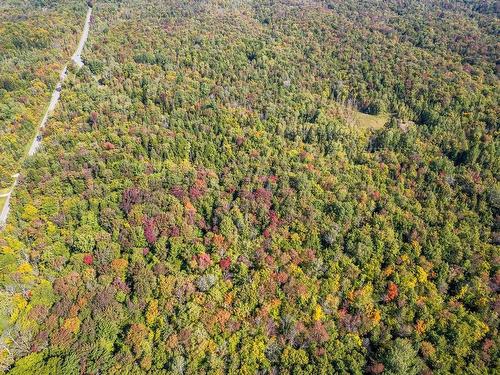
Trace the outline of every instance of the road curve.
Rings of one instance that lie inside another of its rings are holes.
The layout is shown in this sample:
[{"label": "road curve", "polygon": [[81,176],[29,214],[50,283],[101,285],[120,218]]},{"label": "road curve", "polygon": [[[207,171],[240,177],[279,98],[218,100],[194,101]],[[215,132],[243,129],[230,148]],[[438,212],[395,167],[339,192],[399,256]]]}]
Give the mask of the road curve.
[{"label": "road curve", "polygon": [[[39,125],[36,135],[31,144],[28,152],[28,156],[33,156],[39,148],[42,140],[42,132],[47,122],[50,115],[54,110],[59,100],[62,86],[67,74],[67,65],[65,65],[60,74],[60,78],[58,84],[53,92],[47,109]],[[81,59],[81,55],[89,34],[92,8],[88,6],[84,27],[77,47],[71,59],[78,68],[82,67],[83,63]],[[1,195],[0,197],[6,197],[5,203],[0,213],[0,227],[4,226],[7,220],[8,215],[10,211],[10,199],[19,178],[19,174],[13,175],[14,182],[9,192]]]}]

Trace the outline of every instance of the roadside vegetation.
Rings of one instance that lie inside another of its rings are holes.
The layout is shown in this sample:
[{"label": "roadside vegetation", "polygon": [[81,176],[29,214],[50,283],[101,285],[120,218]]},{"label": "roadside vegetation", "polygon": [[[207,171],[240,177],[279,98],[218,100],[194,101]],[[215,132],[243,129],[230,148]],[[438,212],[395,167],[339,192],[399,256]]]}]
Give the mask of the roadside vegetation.
[{"label": "roadside vegetation", "polygon": [[11,176],[19,171],[20,165],[19,160],[23,159],[39,124],[56,83],[61,69],[69,58],[81,31],[82,14],[85,10],[85,3],[77,0],[49,1],[32,1],[24,2],[13,0],[5,0],[0,3],[0,174],[0,189],[9,186],[12,181]]}]

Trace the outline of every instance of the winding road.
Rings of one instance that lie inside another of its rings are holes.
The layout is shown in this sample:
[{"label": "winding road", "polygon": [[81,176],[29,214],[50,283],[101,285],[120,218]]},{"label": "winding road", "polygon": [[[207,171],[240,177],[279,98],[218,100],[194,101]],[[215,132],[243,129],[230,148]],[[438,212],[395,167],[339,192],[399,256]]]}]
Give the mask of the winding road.
[{"label": "winding road", "polygon": [[[28,152],[28,156],[33,156],[39,148],[42,141],[42,132],[47,122],[50,115],[54,110],[59,100],[62,86],[67,74],[67,65],[65,65],[61,72],[59,81],[52,95],[47,109],[41,121],[36,134],[31,144]],[[81,54],[87,40],[90,28],[90,23],[92,11],[90,6],[87,11],[84,27],[77,47],[71,59],[76,66],[80,68],[84,65],[81,59]],[[19,178],[19,173],[14,175],[13,176],[14,182],[10,190],[6,193],[0,194],[0,198],[6,198],[5,203],[0,213],[0,227],[4,226],[7,220],[8,215],[10,211],[10,199]]]}]

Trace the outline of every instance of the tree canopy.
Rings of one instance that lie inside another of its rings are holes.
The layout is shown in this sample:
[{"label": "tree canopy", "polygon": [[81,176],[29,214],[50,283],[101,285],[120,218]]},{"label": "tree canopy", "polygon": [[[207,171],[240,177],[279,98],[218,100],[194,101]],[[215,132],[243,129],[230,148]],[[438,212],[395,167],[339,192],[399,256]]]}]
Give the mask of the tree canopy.
[{"label": "tree canopy", "polygon": [[[499,369],[499,211],[500,205],[498,115],[498,20],[494,1],[376,0],[224,0],[190,1],[100,0],[94,2],[90,36],[83,54],[84,68],[70,67],[56,111],[45,129],[42,151],[24,161],[8,224],[0,236],[0,364],[12,374],[172,373],[399,374],[496,373]],[[87,2],[70,0],[60,2],[7,0],[0,17],[0,48],[2,59],[21,62],[0,68],[0,113],[9,131],[0,134],[0,147],[7,147],[3,137],[16,140],[11,153],[1,151],[0,164],[9,172],[25,144],[22,134],[33,132],[38,112],[48,98],[60,60],[68,57],[78,38],[66,30],[80,30]],[[13,117],[32,119],[24,133],[14,126]],[[38,84],[33,73],[42,69]]]}]

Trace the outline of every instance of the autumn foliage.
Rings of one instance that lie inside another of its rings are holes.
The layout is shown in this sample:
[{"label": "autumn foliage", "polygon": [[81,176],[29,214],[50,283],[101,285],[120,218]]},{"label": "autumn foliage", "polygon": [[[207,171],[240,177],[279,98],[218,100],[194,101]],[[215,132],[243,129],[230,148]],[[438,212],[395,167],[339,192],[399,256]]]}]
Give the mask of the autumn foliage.
[{"label": "autumn foliage", "polygon": [[93,19],[80,70],[70,63],[59,103],[44,129],[41,152],[25,160],[21,157],[57,81],[57,75],[76,44],[86,8],[85,0],[2,0],[0,10],[0,189],[11,181],[12,170],[22,171],[12,199],[8,224],[0,234],[0,373],[22,374],[489,374],[498,368],[498,295],[500,279],[498,268],[499,157],[498,116],[498,22],[493,1],[376,0],[196,1],[96,0],[93,4]]}]

